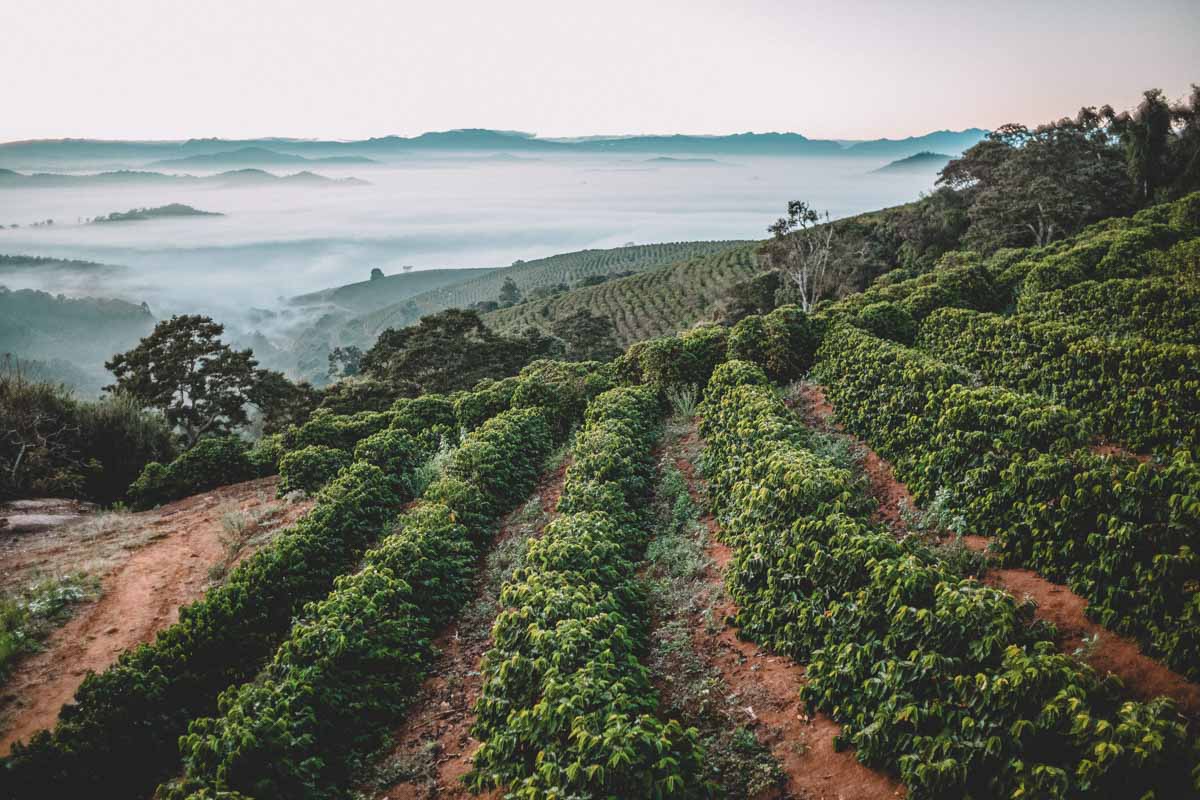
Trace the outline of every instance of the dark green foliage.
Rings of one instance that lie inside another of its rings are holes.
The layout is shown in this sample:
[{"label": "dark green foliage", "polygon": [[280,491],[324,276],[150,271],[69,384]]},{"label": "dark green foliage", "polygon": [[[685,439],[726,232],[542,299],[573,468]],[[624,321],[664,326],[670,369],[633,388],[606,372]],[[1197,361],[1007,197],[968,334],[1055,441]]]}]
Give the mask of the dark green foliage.
[{"label": "dark green foliage", "polygon": [[917,334],[917,325],[910,312],[895,303],[888,301],[881,301],[862,308],[852,323],[868,331],[881,338],[904,344],[912,344]]},{"label": "dark green foliage", "polygon": [[259,476],[259,470],[251,461],[247,452],[247,443],[235,436],[205,438],[165,466],[156,462],[148,463],[140,476],[129,486],[128,497],[135,507],[146,508],[218,487],[241,482]]},{"label": "dark green foliage", "polygon": [[[391,428],[405,431],[415,439],[426,453],[436,452],[444,441],[456,442],[460,431],[453,401],[448,396],[437,394],[426,394],[411,399],[407,398],[396,401],[391,408]],[[489,418],[495,414],[487,414],[484,418]]]},{"label": "dark green foliage", "polygon": [[1035,569],[1052,579],[1064,581],[1089,602],[1088,614],[1106,626],[1139,639],[1147,651],[1191,678],[1200,675],[1196,630],[1195,584],[1200,580],[1200,566],[1194,554],[1200,551],[1200,473],[1188,452],[1175,453],[1165,464],[1142,463],[1130,457],[1094,454],[1088,445],[1092,433],[1086,417],[1038,397],[991,386],[968,388],[965,374],[927,354],[880,340],[860,331],[842,328],[826,337],[819,371],[840,422],[894,462],[898,476],[910,486],[919,502],[928,502],[940,492],[972,531],[994,535],[994,546],[1008,563]]},{"label": "dark green foliage", "polygon": [[447,392],[470,387],[487,377],[500,378],[513,374],[532,359],[553,354],[556,341],[534,331],[527,331],[517,335],[501,335],[488,328],[476,312],[453,309],[420,319],[413,327],[385,330],[361,359],[362,372],[369,377],[389,383],[414,382],[425,392]]},{"label": "dark green foliage", "polygon": [[1093,328],[980,314],[960,309],[946,309],[931,316],[921,326],[920,345],[940,357],[977,372],[987,381],[1056,399],[1090,416],[1099,432],[1138,450],[1200,447],[1200,430],[1195,423],[1200,417],[1200,346],[1155,342],[1141,337],[1103,338]]},{"label": "dark green foliage", "polygon": [[6,363],[0,367],[0,457],[0,499],[36,496],[71,496],[107,504],[125,496],[127,488],[149,462],[170,459],[174,453],[171,434],[161,417],[144,412],[139,404],[122,394],[96,402],[76,400],[63,386],[26,379],[22,370]]},{"label": "dark green foliage", "polygon": [[350,464],[353,458],[347,451],[322,445],[309,445],[284,453],[279,462],[279,480],[277,492],[280,497],[294,491],[314,493],[335,478],[341,470]]},{"label": "dark green foliage", "polygon": [[414,397],[420,392],[416,384],[393,381],[386,382],[362,377],[351,380],[341,380],[325,388],[322,393],[319,407],[337,414],[347,414],[363,411],[387,411],[399,397]]},{"label": "dark green foliage", "polygon": [[1131,278],[1100,281],[1086,280],[1061,290],[1021,294],[1017,309],[1022,317],[1035,321],[1064,323],[1073,326],[1089,326],[1107,335],[1129,335],[1178,344],[1200,344],[1200,286],[1182,286],[1177,278]]},{"label": "dark green foliage", "polygon": [[405,431],[394,429],[388,429],[368,436],[357,444],[354,453],[354,461],[372,464],[380,468],[394,483],[398,493],[413,495],[411,479],[416,470],[427,459],[429,451],[421,446],[418,441]]},{"label": "dark green foliage", "polygon": [[116,355],[105,365],[116,377],[116,383],[107,390],[128,394],[146,406],[160,410],[170,424],[180,430],[188,447],[205,435],[219,433],[248,422],[245,407],[257,382],[256,362],[249,350],[235,351],[219,339],[225,328],[209,318],[197,315],[183,315],[159,322],[153,332],[128,352]]},{"label": "dark green foliage", "polygon": [[583,796],[642,797],[693,796],[704,793],[698,732],[656,719],[657,700],[646,669],[639,662],[646,634],[634,564],[648,536],[638,518],[654,473],[649,451],[657,435],[658,401],[654,391],[617,388],[600,396],[589,406],[584,427],[576,438],[574,462],[569,470],[557,517],[539,539],[530,542],[524,564],[502,590],[500,602],[504,608],[492,628],[493,645],[483,660],[484,685],[475,708],[478,718],[472,733],[483,742],[468,780],[476,789],[505,788],[515,796]]},{"label": "dark green foliage", "polygon": [[[912,798],[1013,797],[1186,797],[1197,789],[1191,771],[1195,761],[1185,725],[1166,699],[1145,703],[1120,701],[1114,686],[1071,657],[1059,654],[1048,629],[1032,621],[1033,606],[963,576],[914,539],[900,540],[867,520],[869,510],[852,475],[806,448],[807,435],[760,374],[745,385],[730,379],[746,366],[731,366],[729,373],[715,376],[702,405],[702,431],[708,442],[703,466],[711,478],[715,508],[725,521],[723,535],[735,552],[728,579],[743,634],[806,663],[805,700],[837,718],[843,726],[838,743],[855,747],[861,762],[898,772]],[[839,361],[836,375],[844,376],[843,350],[890,369],[893,346],[858,332],[839,330],[826,339],[824,354]],[[853,375],[851,397],[879,378]],[[855,426],[869,419],[866,407],[849,403]]]},{"label": "dark green foliage", "polygon": [[320,393],[307,382],[294,383],[281,373],[276,371],[261,369],[256,372],[255,380],[246,395],[247,400],[259,410],[263,433],[272,434],[281,432],[290,425],[302,424],[317,406],[321,399]]},{"label": "dark green foliage", "polygon": [[283,435],[284,446],[289,450],[315,445],[344,450],[350,452],[360,440],[391,425],[394,416],[387,412],[362,411],[350,414],[338,414],[319,408],[302,426],[289,428]]},{"label": "dark green foliage", "polygon": [[453,400],[457,428],[463,430],[473,430],[485,420],[511,407],[512,397],[518,381],[514,376],[498,380],[488,378],[481,381],[470,391],[459,394]]},{"label": "dark green foliage", "polygon": [[581,308],[567,316],[556,320],[550,326],[550,333],[565,344],[564,358],[569,361],[608,361],[620,355],[622,351],[617,343],[613,321],[607,317],[595,314],[586,308]]}]

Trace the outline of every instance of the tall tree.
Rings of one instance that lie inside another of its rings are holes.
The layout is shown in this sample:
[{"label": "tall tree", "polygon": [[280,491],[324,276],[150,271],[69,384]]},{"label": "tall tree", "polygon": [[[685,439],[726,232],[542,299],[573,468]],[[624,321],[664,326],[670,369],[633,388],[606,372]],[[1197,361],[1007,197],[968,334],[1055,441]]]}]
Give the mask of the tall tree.
[{"label": "tall tree", "polygon": [[1113,131],[1119,138],[1124,149],[1128,173],[1134,187],[1136,201],[1142,205],[1154,202],[1169,179],[1168,155],[1172,129],[1172,111],[1162,91],[1158,89],[1144,91],[1143,99],[1134,111],[1117,114],[1107,105],[1100,112],[1108,120]]},{"label": "tall tree", "polygon": [[521,293],[516,284],[511,277],[506,277],[502,284],[499,294],[499,301],[501,305],[505,307],[515,305],[521,301]]},{"label": "tall tree", "polygon": [[803,201],[789,201],[786,214],[767,228],[773,238],[764,251],[772,263],[776,265],[795,292],[797,302],[805,312],[811,311],[819,301],[831,295],[833,291],[847,276],[856,259],[840,257],[848,254],[840,252],[847,244],[839,238],[838,229],[832,223],[828,212],[820,213]]},{"label": "tall tree", "polygon": [[104,388],[110,392],[123,392],[148,407],[161,410],[170,424],[182,434],[186,446],[190,447],[204,435],[226,431],[247,422],[246,404],[257,380],[256,363],[250,350],[235,351],[219,339],[225,328],[204,315],[182,315],[159,322],[151,333],[128,352],[115,355],[105,366],[116,376],[116,383]]}]

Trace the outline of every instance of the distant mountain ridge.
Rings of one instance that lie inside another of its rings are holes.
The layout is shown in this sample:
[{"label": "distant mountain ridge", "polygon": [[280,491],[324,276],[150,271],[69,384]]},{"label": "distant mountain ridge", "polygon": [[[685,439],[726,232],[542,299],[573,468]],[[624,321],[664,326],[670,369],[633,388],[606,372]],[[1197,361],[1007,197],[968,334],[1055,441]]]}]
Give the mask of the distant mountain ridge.
[{"label": "distant mountain ridge", "polygon": [[315,158],[286,153],[281,153],[261,146],[252,146],[229,151],[200,154],[151,162],[147,167],[209,167],[216,168],[230,166],[261,165],[284,165],[307,164],[342,165],[373,164],[375,160],[362,156],[335,156]]},{"label": "distant mountain ridge", "polygon": [[19,188],[54,188],[104,185],[149,183],[164,184],[182,183],[207,184],[222,186],[241,186],[286,183],[316,185],[332,185],[353,186],[368,185],[367,181],[355,178],[330,178],[307,171],[284,175],[277,175],[257,169],[240,169],[203,177],[136,170],[122,170],[89,174],[73,174],[38,172],[28,174],[0,168],[0,189]]},{"label": "distant mountain ridge", "polygon": [[532,134],[484,129],[464,129],[423,133],[415,137],[389,136],[349,141],[275,138],[245,139],[192,139],[184,141],[129,141],[74,139],[17,141],[0,144],[0,165],[50,164],[73,161],[161,161],[225,154],[227,158],[247,149],[269,150],[277,155],[309,158],[350,157],[384,158],[418,153],[492,151],[527,153],[637,153],[656,154],[812,156],[859,156],[893,159],[928,151],[958,154],[984,137],[987,132],[976,127],[960,131],[941,130],[914,137],[850,142],[809,138],[794,132],[744,133],[715,136],[679,134],[564,138],[540,138]]}]

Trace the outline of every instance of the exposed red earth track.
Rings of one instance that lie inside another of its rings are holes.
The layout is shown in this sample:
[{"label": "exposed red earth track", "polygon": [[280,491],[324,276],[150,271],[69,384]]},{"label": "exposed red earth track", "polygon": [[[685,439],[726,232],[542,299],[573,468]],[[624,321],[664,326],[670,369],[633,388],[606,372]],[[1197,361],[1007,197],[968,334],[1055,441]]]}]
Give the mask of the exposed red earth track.
[{"label": "exposed red earth track", "polygon": [[[269,477],[224,487],[177,501],[153,510],[120,516],[97,536],[88,526],[87,517],[54,529],[20,534],[20,538],[7,540],[0,552],[0,573],[7,578],[32,574],[60,574],[78,569],[82,563],[95,564],[101,590],[98,599],[80,608],[70,620],[51,634],[41,649],[21,659],[4,685],[0,703],[0,754],[7,754],[14,742],[26,739],[36,731],[53,726],[63,705],[69,702],[87,673],[104,671],[126,649],[152,640],[158,632],[178,620],[179,608],[200,598],[211,583],[210,570],[223,564],[232,565],[263,544],[273,532],[295,521],[313,505],[309,500],[290,503],[275,499],[277,478]],[[223,539],[222,517],[234,510],[256,520],[248,543],[234,554]]]}]

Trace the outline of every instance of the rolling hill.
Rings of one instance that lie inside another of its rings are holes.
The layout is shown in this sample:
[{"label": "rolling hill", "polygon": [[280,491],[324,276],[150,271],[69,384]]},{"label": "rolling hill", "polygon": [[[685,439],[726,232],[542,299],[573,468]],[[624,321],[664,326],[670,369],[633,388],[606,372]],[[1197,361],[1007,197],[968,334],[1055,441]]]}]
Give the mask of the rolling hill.
[{"label": "rolling hill", "polygon": [[122,170],[89,174],[37,173],[23,173],[0,168],[0,189],[76,188],[147,184],[162,185],[198,185],[224,187],[293,184],[315,187],[320,186],[353,186],[368,185],[366,181],[352,177],[333,179],[307,171],[284,175],[277,175],[258,169],[247,168],[223,172],[209,176],[176,175],[150,171]]},{"label": "rolling hill", "polygon": [[310,164],[339,165],[354,165],[375,163],[373,159],[362,156],[334,156],[311,158],[288,153],[281,153],[264,147],[252,146],[234,150],[205,154],[200,154],[151,162],[148,167],[223,169],[250,166],[268,166]]},{"label": "rolling hill", "polygon": [[712,305],[735,283],[755,275],[759,270],[754,253],[756,243],[748,242],[728,247],[721,251],[695,255],[684,260],[597,285],[579,288],[546,300],[527,302],[486,314],[485,321],[500,331],[517,331],[530,326],[546,329],[555,321],[582,309],[611,318],[616,326],[618,339],[622,346],[646,338],[674,333],[704,318]]},{"label": "rolling hill", "polygon": [[479,279],[494,270],[465,268],[461,269],[434,269],[405,272],[359,282],[294,297],[289,300],[290,305],[303,307],[308,306],[331,305],[339,309],[358,314],[368,313],[409,299],[417,295],[470,281]]},{"label": "rolling hill", "polygon": [[402,305],[384,308],[355,322],[364,330],[376,334],[385,328],[408,324],[422,316],[455,307],[467,307],[478,302],[497,299],[503,282],[510,277],[525,296],[535,289],[552,287],[564,283],[571,286],[585,278],[623,272],[641,272],[674,262],[727,250],[742,243],[730,241],[711,242],[683,242],[630,246],[608,249],[578,251],[525,262],[516,262],[510,267],[491,271],[472,280],[417,295]]},{"label": "rolling hill", "polygon": [[951,160],[951,156],[927,151],[893,161],[873,171],[874,174],[936,174]]}]

